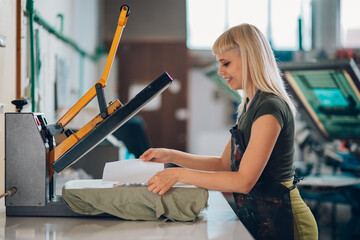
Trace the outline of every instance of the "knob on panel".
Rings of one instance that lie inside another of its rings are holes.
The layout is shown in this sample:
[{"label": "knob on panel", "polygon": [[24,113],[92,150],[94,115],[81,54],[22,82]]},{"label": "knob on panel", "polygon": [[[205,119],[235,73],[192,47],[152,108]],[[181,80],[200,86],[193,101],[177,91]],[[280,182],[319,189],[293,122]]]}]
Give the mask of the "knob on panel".
[{"label": "knob on panel", "polygon": [[24,99],[19,99],[11,101],[12,104],[16,106],[17,112],[22,112],[20,111],[24,108],[22,107],[28,103],[28,101]]}]

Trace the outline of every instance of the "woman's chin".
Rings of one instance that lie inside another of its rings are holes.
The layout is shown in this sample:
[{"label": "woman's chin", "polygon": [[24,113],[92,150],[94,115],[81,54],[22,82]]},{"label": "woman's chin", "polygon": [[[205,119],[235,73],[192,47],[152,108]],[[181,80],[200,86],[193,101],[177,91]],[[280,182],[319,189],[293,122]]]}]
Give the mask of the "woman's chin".
[{"label": "woman's chin", "polygon": [[229,88],[233,90],[237,90],[237,88],[230,84],[229,85],[228,84]]}]

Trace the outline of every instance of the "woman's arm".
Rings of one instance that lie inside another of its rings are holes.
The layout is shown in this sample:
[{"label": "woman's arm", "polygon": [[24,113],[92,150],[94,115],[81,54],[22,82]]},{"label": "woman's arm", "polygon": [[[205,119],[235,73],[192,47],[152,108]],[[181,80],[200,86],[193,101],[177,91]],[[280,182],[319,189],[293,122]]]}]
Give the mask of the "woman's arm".
[{"label": "woman's arm", "polygon": [[196,155],[183,152],[171,149],[159,148],[161,149],[152,148],[143,153],[140,157],[143,161],[151,161],[155,162],[166,163],[170,162],[178,165],[183,167],[197,170],[210,171],[230,171],[230,161],[231,141],[229,141],[226,146],[221,157]]},{"label": "woman's arm", "polygon": [[[257,119],[252,126],[250,140],[242,159],[240,165],[238,172],[206,172],[187,169],[176,169],[178,168],[167,169],[153,176],[148,182],[148,189],[154,193],[164,194],[169,189],[177,182],[181,182],[212,190],[230,192],[248,193],[255,184],[263,171],[267,163],[278,137],[281,130],[281,126],[278,120],[273,115],[264,115]],[[228,158],[230,159],[229,142],[224,152],[228,151],[229,155]]]}]

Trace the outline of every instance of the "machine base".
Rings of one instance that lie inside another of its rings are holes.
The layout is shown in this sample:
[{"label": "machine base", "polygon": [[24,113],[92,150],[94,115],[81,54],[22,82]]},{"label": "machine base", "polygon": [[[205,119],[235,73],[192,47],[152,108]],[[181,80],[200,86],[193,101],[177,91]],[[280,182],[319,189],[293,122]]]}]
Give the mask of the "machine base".
[{"label": "machine base", "polygon": [[27,217],[89,217],[94,218],[92,217],[99,218],[114,218],[116,217],[105,213],[97,215],[84,215],[73,212],[65,203],[60,196],[54,201],[50,202],[46,202],[45,206],[6,206],[6,216]]}]

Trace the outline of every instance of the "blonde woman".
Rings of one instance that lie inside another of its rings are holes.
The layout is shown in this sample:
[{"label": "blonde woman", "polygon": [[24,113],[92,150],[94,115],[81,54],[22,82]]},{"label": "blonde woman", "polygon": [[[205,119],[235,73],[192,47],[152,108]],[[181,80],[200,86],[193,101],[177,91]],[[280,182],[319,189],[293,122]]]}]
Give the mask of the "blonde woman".
[{"label": "blonde woman", "polygon": [[243,101],[239,108],[239,115],[236,125],[230,130],[231,137],[224,150],[221,157],[200,156],[169,149],[149,149],[140,158],[144,161],[151,161],[165,163],[172,162],[185,168],[169,168],[153,176],[148,182],[148,190],[156,194],[164,194],[177,182],[181,182],[212,190],[227,192],[233,192],[237,206],[238,216],[249,231],[256,239],[318,239],[317,225],[313,215],[302,199],[296,186],[297,180],[294,176],[294,123],[295,107],[286,92],[271,48],[265,37],[254,25],[244,24],[229,29],[220,36],[213,45],[213,53],[220,65],[218,72],[227,82],[230,88],[234,90],[243,90]]}]

